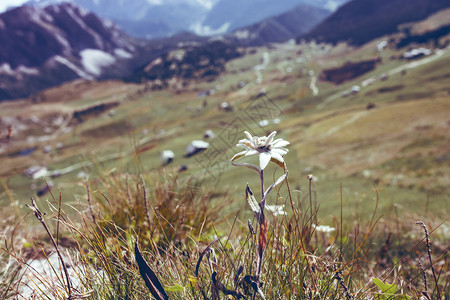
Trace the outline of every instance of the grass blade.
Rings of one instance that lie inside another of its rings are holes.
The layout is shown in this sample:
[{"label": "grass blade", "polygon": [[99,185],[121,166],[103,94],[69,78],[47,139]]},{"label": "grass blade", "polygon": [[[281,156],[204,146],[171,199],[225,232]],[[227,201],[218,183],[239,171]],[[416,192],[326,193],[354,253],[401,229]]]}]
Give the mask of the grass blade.
[{"label": "grass blade", "polygon": [[169,299],[164,289],[161,284],[156,275],[145,260],[142,255],[139,249],[137,242],[135,242],[135,254],[139,269],[140,273],[146,284],[146,285],[154,297],[159,300],[164,300]]}]

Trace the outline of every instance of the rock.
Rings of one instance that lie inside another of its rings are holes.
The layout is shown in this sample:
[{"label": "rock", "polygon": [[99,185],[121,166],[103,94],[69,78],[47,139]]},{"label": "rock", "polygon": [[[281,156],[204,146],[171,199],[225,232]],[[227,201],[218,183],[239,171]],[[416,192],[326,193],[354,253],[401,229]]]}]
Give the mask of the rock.
[{"label": "rock", "polygon": [[268,126],[269,125],[269,121],[265,119],[263,121],[262,119],[259,123],[259,126],[264,127]]},{"label": "rock", "polygon": [[430,55],[433,52],[429,49],[425,48],[422,47],[420,48],[411,49],[411,50],[404,53],[403,54],[403,58],[410,60],[416,59],[421,57]]},{"label": "rock", "polygon": [[353,87],[352,85],[351,92],[352,94],[356,94],[360,92],[361,88],[359,87],[361,86],[355,85]]},{"label": "rock", "polygon": [[206,142],[201,140],[193,140],[186,148],[186,152],[185,157],[190,157],[200,152],[205,150],[209,147],[209,143]]},{"label": "rock", "polygon": [[388,44],[387,41],[384,40],[380,42],[376,45],[376,50],[379,52],[381,52],[386,48]]},{"label": "rock", "polygon": [[50,191],[50,189],[55,185],[51,182],[47,182],[47,184],[39,189],[36,193],[38,197],[40,197],[44,195]]},{"label": "rock", "polygon": [[54,148],[50,145],[46,145],[43,149],[43,150],[44,153],[48,153],[52,151],[53,149]]},{"label": "rock", "polygon": [[214,138],[215,136],[214,132],[211,130],[206,130],[203,137],[206,139]]},{"label": "rock", "polygon": [[33,179],[36,179],[47,176],[48,172],[48,169],[45,167],[37,165],[30,167],[24,171],[24,175]]},{"label": "rock", "polygon": [[182,166],[181,165],[177,171],[178,172],[183,172],[187,170],[188,170],[188,166],[184,164]]},{"label": "rock", "polygon": [[219,106],[219,110],[223,110],[224,111],[229,112],[233,111],[233,107],[227,102],[226,101],[222,102]]},{"label": "rock", "polygon": [[174,159],[175,155],[173,151],[171,150],[165,150],[161,152],[161,160],[164,166],[170,164]]}]

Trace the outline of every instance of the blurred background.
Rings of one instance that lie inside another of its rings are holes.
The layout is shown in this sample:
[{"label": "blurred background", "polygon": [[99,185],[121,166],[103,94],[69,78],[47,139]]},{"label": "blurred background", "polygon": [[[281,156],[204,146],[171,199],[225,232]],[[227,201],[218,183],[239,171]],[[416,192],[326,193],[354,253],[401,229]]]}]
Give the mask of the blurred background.
[{"label": "blurred background", "polygon": [[[293,187],[300,192],[306,192],[308,174],[314,174],[315,197],[321,204],[320,217],[331,220],[340,206],[340,186],[349,209],[344,213],[359,218],[371,213],[375,197],[374,186],[379,190],[382,212],[389,215],[397,211],[448,215],[450,133],[450,53],[450,2],[446,0],[282,0],[136,0],[12,1],[0,0],[0,145],[0,212],[4,214],[22,210],[30,196],[46,198],[50,187],[61,190],[70,204],[85,196],[83,181],[113,174],[144,174],[148,172],[168,172],[184,178],[195,177],[218,190],[217,194],[229,193],[236,201],[224,211],[244,208],[242,180],[243,171],[231,167],[228,161],[239,150],[235,146],[246,130],[259,136],[276,130],[279,137],[291,142],[286,158]],[[274,178],[281,171],[274,166],[269,166]]]}]

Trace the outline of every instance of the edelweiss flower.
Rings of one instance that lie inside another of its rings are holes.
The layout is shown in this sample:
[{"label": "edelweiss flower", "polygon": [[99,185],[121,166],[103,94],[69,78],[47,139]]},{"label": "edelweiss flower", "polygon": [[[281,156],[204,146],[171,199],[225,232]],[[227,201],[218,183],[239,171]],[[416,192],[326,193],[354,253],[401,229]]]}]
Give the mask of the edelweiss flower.
[{"label": "edelweiss flower", "polygon": [[235,160],[244,156],[259,155],[260,169],[262,170],[268,165],[271,160],[276,163],[280,166],[284,168],[284,161],[283,156],[289,151],[285,147],[291,143],[282,139],[273,140],[277,132],[273,131],[269,136],[266,136],[261,137],[253,136],[246,131],[244,132],[247,137],[247,139],[240,140],[237,146],[245,149],[244,151],[240,152],[233,156],[231,162],[235,161]]},{"label": "edelweiss flower", "polygon": [[314,227],[316,231],[325,233],[329,233],[335,231],[335,228],[325,225],[322,225],[316,226],[314,223],[313,226]]}]

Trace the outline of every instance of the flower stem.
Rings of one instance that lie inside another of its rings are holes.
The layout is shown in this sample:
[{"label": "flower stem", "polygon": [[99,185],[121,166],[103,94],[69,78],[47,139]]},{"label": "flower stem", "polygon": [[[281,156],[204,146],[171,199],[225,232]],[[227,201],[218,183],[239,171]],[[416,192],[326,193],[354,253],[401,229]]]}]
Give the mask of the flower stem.
[{"label": "flower stem", "polygon": [[261,189],[262,193],[261,196],[262,201],[264,201],[262,208],[262,210],[265,206],[265,199],[264,194],[265,190],[264,185],[264,170],[261,170],[260,173]]}]

